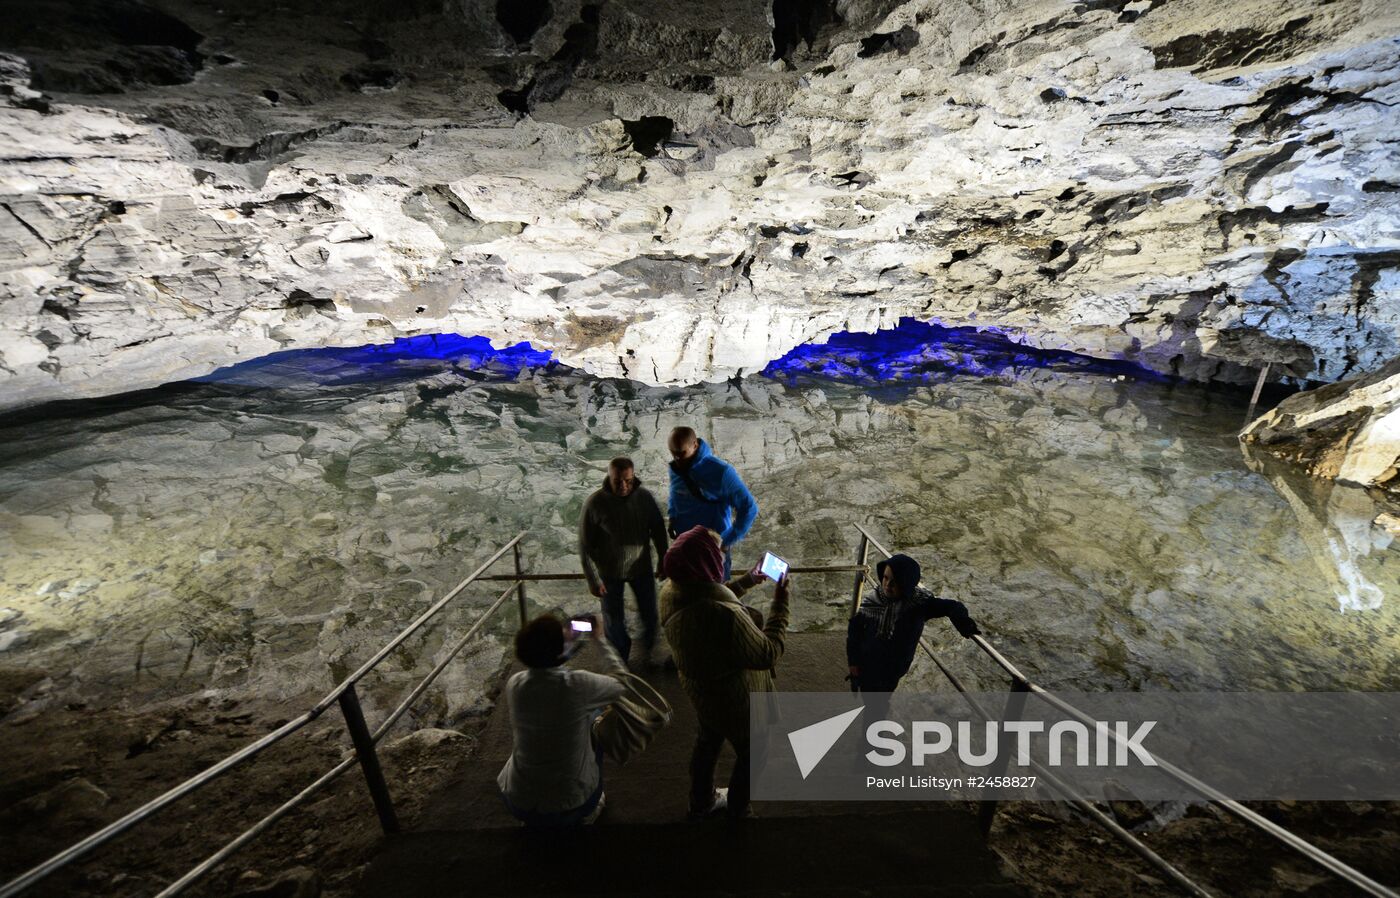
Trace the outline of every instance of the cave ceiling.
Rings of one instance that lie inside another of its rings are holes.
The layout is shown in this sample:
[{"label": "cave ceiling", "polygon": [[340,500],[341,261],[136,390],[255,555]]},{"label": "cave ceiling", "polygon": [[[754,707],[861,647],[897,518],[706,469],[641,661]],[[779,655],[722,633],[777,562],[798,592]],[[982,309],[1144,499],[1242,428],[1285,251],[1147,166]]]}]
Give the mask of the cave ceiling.
[{"label": "cave ceiling", "polygon": [[502,344],[525,340],[588,372],[661,384],[716,380],[758,370],[794,346],[840,331],[887,328],[903,317],[997,330],[1027,344],[1128,360],[1189,379],[1243,381],[1267,361],[1276,377],[1323,382],[1378,369],[1400,352],[1400,6],[1391,2],[1143,0],[1027,3],[863,0],[333,2],[5,2],[0,18],[0,408],[151,386],[287,348],[373,343],[419,333],[483,334]]}]

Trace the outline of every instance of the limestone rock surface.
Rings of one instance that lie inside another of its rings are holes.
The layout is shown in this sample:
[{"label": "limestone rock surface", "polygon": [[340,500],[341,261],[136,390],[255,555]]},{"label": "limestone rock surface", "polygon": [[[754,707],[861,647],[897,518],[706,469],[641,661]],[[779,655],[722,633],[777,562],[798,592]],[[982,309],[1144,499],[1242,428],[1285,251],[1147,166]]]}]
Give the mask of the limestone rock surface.
[{"label": "limestone rock surface", "polygon": [[1304,467],[1311,475],[1397,491],[1397,470],[1400,466],[1400,359],[1369,375],[1293,395],[1251,424],[1242,437],[1246,443]]},{"label": "limestone rock surface", "polygon": [[724,380],[833,332],[887,327],[902,316],[995,328],[1037,345],[1125,359],[1190,378],[1240,380],[1268,361],[1278,377],[1327,381],[1380,368],[1400,347],[1400,244],[1396,212],[1400,178],[1400,6],[1386,0],[1311,2],[908,0],[661,2],[642,0],[413,3],[38,0],[9,6],[0,30],[0,408],[150,386],[286,348],[373,343],[420,332],[480,333],[505,344],[527,339],[581,370],[656,384]]}]

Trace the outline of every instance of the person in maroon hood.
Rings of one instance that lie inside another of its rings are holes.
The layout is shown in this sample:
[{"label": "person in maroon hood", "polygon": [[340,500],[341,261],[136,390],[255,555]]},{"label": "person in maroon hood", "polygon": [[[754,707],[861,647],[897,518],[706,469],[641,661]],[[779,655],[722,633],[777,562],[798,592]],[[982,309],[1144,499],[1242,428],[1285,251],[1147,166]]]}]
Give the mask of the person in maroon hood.
[{"label": "person in maroon hood", "polygon": [[[724,811],[733,820],[750,816],[750,749],[763,752],[763,739],[750,745],[750,697],[774,691],[774,669],[784,650],[786,629],[790,618],[791,584],[786,576],[776,585],[767,616],[739,602],[742,595],[767,579],[757,568],[724,583],[724,557],[720,532],[698,525],[678,536],[664,558],[665,585],[660,598],[664,632],[674,655],[682,686],[695,709],[699,727],[691,758],[690,819],[699,820]],[[727,790],[714,789],[716,766],[725,742],[734,749],[735,762]]]}]

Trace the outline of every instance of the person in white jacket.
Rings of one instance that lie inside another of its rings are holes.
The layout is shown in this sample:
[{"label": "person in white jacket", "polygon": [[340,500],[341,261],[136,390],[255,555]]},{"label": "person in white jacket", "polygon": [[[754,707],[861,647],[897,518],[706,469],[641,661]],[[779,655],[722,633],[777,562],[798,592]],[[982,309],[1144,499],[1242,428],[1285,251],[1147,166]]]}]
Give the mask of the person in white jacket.
[{"label": "person in white jacket", "polygon": [[[513,732],[513,751],[497,778],[507,808],[526,825],[546,827],[574,826],[594,822],[604,802],[600,754],[592,742],[592,724],[600,712],[623,694],[624,686],[614,676],[569,668],[566,664],[576,643],[567,624],[553,615],[542,615],[527,623],[515,636],[516,655],[527,668],[510,677],[504,690]],[[594,619],[591,641],[603,655],[603,667],[612,674],[626,669]]]}]

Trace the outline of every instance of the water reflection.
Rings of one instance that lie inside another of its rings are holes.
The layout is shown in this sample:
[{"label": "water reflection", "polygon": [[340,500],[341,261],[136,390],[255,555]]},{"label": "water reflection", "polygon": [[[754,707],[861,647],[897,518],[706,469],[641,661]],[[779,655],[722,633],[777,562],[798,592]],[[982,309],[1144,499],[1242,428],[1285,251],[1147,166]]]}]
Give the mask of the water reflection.
[{"label": "water reflection", "polygon": [[[1400,687],[1400,603],[1383,601],[1396,588],[1395,563],[1360,496],[1345,490],[1300,498],[1245,465],[1234,436],[1247,396],[1160,382],[1065,359],[1046,361],[965,333],[938,345],[896,340],[889,351],[842,342],[741,381],[671,390],[592,378],[518,351],[503,356],[466,341],[419,355],[412,347],[283,356],[209,382],[0,422],[0,610],[3,662],[49,670],[57,686],[87,695],[185,694],[209,688],[277,696],[324,685],[362,660],[511,533],[528,528],[527,565],[537,571],[574,571],[577,511],[615,453],[634,457],[641,479],[665,492],[667,430],[692,423],[741,471],[760,501],[760,517],[741,553],[769,550],[804,563],[849,563],[857,521],[922,562],[931,587],[964,600],[1003,649],[1049,685],[1087,689],[1383,689]],[[474,704],[507,650],[508,618],[449,672],[436,705],[447,717]],[[793,614],[797,629],[842,628],[848,578],[804,578]],[[404,646],[365,698],[393,697],[444,649],[442,630]],[[946,627],[929,633],[975,686],[1005,685]],[[573,586],[532,587],[531,601],[577,611],[593,600]],[[469,620],[495,593],[471,590],[448,624]],[[1369,612],[1339,615],[1334,594]]]},{"label": "water reflection", "polygon": [[1362,487],[1312,477],[1243,441],[1241,451],[1249,468],[1265,477],[1286,502],[1297,518],[1299,533],[1322,574],[1331,585],[1341,611],[1373,611],[1382,607],[1386,596],[1385,590],[1370,579],[1363,569],[1367,560],[1391,546],[1394,536],[1374,523],[1378,510],[1375,503]]}]

